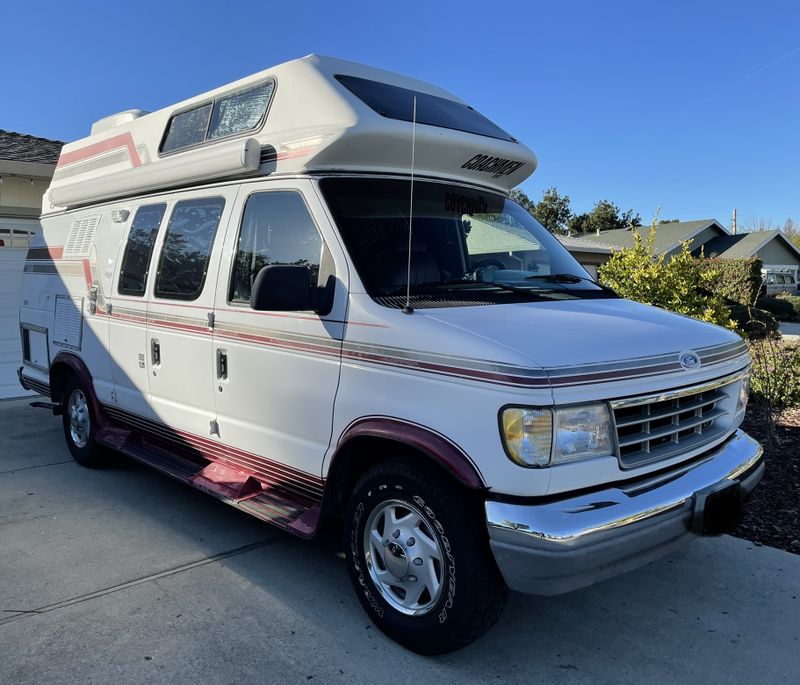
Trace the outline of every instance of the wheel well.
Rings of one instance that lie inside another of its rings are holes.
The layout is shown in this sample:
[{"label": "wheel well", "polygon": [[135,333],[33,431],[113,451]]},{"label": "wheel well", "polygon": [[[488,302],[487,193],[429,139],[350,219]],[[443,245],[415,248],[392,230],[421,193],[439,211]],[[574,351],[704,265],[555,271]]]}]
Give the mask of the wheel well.
[{"label": "wheel well", "polygon": [[477,491],[465,486],[457,477],[424,451],[396,440],[374,436],[359,436],[352,439],[337,453],[327,477],[325,499],[323,507],[323,515],[339,514],[343,511],[357,481],[368,469],[388,459],[401,458],[406,461],[419,464],[420,468],[433,472],[447,479],[463,490],[465,494]]}]

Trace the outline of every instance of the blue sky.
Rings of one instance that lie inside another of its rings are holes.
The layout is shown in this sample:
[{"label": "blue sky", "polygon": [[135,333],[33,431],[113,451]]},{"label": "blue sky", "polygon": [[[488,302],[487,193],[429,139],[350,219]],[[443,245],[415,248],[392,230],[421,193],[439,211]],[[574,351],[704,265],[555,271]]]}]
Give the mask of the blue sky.
[{"label": "blue sky", "polygon": [[640,212],[646,221],[660,205],[662,217],[688,220],[715,216],[727,226],[734,206],[742,223],[759,217],[780,225],[788,216],[800,221],[800,2],[731,1],[521,2],[416,2],[265,2],[62,2],[7,3],[2,12],[5,67],[0,73],[0,128],[67,140],[85,136],[93,120],[127,108],[155,109],[283,61],[314,52],[356,60],[430,81],[457,94],[531,147],[539,155],[539,169],[522,187],[535,200],[551,185],[570,196],[574,211],[586,211],[602,197]]}]

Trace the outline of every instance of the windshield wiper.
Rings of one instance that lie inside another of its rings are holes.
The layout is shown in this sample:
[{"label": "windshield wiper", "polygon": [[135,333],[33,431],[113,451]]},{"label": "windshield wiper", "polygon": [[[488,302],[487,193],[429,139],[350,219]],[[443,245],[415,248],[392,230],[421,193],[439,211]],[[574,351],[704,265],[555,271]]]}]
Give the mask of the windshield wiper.
[{"label": "windshield wiper", "polygon": [[[412,294],[422,295],[427,294],[436,294],[439,289],[444,288],[452,292],[454,286],[467,286],[463,288],[455,288],[455,292],[476,291],[483,291],[497,289],[517,294],[521,294],[531,299],[535,298],[540,294],[554,293],[558,291],[548,288],[519,287],[502,282],[474,281],[455,279],[436,283],[424,284],[412,287]],[[387,294],[398,294],[405,293],[405,287]]]},{"label": "windshield wiper", "polygon": [[535,275],[526,277],[525,280],[543,280],[558,283],[569,283],[576,284],[582,282],[588,282],[609,293],[616,294],[612,289],[591,278],[579,276],[575,274],[567,273],[559,273],[561,274]]},{"label": "windshield wiper", "polygon": [[510,292],[524,295],[530,298],[535,298],[544,293],[554,294],[557,291],[547,288],[534,288],[536,289],[520,287],[501,282],[495,282],[482,282],[482,285],[498,288]]},{"label": "windshield wiper", "polygon": [[554,282],[573,283],[578,283],[582,281],[587,281],[598,285],[600,284],[592,279],[569,273],[561,273],[557,274],[535,275],[526,277],[525,280],[550,280]]}]

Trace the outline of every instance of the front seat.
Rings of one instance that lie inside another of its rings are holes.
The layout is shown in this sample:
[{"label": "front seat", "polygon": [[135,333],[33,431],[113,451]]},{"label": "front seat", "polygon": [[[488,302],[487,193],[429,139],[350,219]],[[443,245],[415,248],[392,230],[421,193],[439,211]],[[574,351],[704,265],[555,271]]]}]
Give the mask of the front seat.
[{"label": "front seat", "polygon": [[424,239],[420,237],[412,236],[411,247],[411,266],[409,275],[408,268],[408,242],[404,241],[398,244],[385,279],[387,287],[398,288],[406,285],[408,279],[411,285],[417,285],[429,283],[439,283],[442,279],[442,274],[436,259],[427,249],[427,245]]}]

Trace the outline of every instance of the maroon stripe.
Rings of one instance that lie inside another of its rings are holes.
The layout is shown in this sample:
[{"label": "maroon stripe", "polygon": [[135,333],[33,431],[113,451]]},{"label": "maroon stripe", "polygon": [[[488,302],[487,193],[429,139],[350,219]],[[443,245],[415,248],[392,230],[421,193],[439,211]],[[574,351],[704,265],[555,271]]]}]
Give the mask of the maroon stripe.
[{"label": "maroon stripe", "polygon": [[[641,377],[648,377],[680,370],[680,366],[674,362],[612,371],[594,372],[558,377],[531,377],[452,366],[419,360],[395,357],[374,353],[334,348],[314,343],[307,343],[254,334],[216,330],[215,337],[261,344],[271,347],[328,356],[342,356],[349,359],[399,368],[406,368],[453,377],[519,387],[560,387],[586,383],[590,384]],[[147,323],[156,327],[210,335],[212,331],[205,327],[171,322],[148,316]],[[713,363],[737,356],[726,353],[709,357],[705,364]],[[112,313],[113,316],[137,321],[128,315]]]},{"label": "maroon stripe", "polygon": [[340,354],[340,349],[314,343],[306,343],[266,336],[261,336],[254,334],[235,332],[227,332],[216,330],[216,336],[222,338],[240,340],[263,343],[269,346],[286,348],[336,356]]},{"label": "maroon stripe", "polygon": [[148,419],[117,408],[106,406],[110,413],[116,413],[126,420],[133,422],[137,422],[140,426],[153,431],[159,431],[160,435],[168,436],[171,432],[182,439],[190,439],[196,444],[214,452],[222,450],[230,451],[233,456],[241,456],[254,458],[260,465],[270,468],[287,471],[284,475],[301,478],[306,478],[311,484],[318,484],[322,483],[321,479],[290,466],[278,463],[260,456],[252,454],[231,446],[213,441],[181,430],[171,428],[161,423],[152,421]]},{"label": "maroon stripe", "polygon": [[141,161],[135,146],[134,140],[131,133],[127,132],[89,145],[70,152],[62,152],[58,160],[56,167],[57,169],[69,164],[84,160],[115,149],[123,147],[127,148],[131,163],[133,167],[141,166]]},{"label": "maroon stripe", "polygon": [[276,480],[277,485],[290,485],[283,478],[288,478],[300,482],[294,483],[299,487],[307,489],[306,498],[310,493],[317,498],[320,494],[324,481],[318,477],[298,469],[234,447],[223,443],[219,443],[200,436],[176,429],[115,407],[105,406],[110,415],[116,415],[120,420],[156,434],[159,438],[170,439],[180,444],[180,440],[186,441],[193,447],[198,448],[201,454],[212,456],[215,460],[226,459],[253,470],[253,466],[260,469],[266,469],[263,473],[265,480]]},{"label": "maroon stripe", "polygon": [[672,363],[614,371],[579,374],[570,376],[558,377],[551,379],[553,386],[589,382],[601,382],[616,379],[622,379],[630,377],[639,377],[651,375],[657,375],[682,369],[679,364]]},{"label": "maroon stripe", "polygon": [[454,367],[416,360],[391,357],[370,353],[343,350],[342,355],[348,358],[391,366],[411,368],[423,371],[427,371],[450,376],[482,380],[508,385],[517,385],[535,387],[549,386],[549,380],[544,377],[528,377],[469,369],[460,367]]},{"label": "maroon stripe", "polygon": [[300,483],[271,475],[267,475],[262,471],[252,469],[236,460],[222,457],[215,451],[208,450],[192,441],[172,435],[165,434],[154,429],[144,428],[131,421],[123,421],[123,423],[144,431],[159,440],[173,443],[181,447],[190,447],[195,449],[200,456],[216,463],[222,463],[246,468],[246,469],[266,485],[286,491],[296,497],[299,503],[315,503],[321,500],[321,489],[317,488],[313,489],[305,487]]}]

